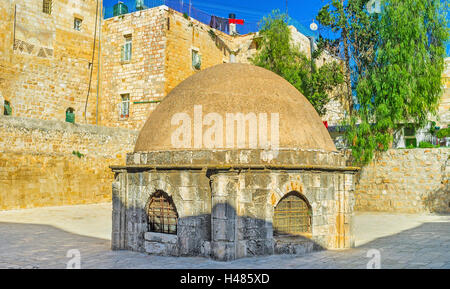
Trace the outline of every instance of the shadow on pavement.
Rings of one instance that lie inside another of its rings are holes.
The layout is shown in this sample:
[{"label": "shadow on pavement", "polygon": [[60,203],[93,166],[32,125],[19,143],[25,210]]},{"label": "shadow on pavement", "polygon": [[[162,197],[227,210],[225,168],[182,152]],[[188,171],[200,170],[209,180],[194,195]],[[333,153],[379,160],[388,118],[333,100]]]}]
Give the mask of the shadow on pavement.
[{"label": "shadow on pavement", "polygon": [[94,238],[75,234],[47,225],[12,223],[0,222],[0,268],[65,268],[70,258],[66,256],[69,249],[78,249],[81,254],[81,268],[299,268],[364,268],[369,258],[365,255],[369,249],[376,249],[380,251],[382,268],[450,268],[450,222],[429,222],[393,235],[379,238],[353,249],[338,251],[323,251],[306,255],[301,257],[281,255],[247,258],[237,260],[229,262],[216,262],[205,258],[195,257],[170,257],[150,256],[145,254],[125,251],[111,251],[109,240]]}]

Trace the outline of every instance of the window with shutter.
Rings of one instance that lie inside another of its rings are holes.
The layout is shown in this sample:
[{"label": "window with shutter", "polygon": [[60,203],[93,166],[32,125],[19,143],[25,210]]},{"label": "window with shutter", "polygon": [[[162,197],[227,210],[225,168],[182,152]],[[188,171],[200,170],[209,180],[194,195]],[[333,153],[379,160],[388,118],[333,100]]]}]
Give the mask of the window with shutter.
[{"label": "window with shutter", "polygon": [[121,120],[122,119],[125,119],[129,117],[129,112],[130,98],[129,94],[122,94],[121,97],[120,115]]},{"label": "window with shutter", "polygon": [[74,29],[78,31],[81,31],[81,28],[82,20],[78,18],[75,18],[74,21]]},{"label": "window with shutter", "polygon": [[132,39],[131,35],[127,35],[126,37],[125,35],[125,43],[122,47],[121,52],[121,60],[124,61],[129,61],[131,60],[132,52]]},{"label": "window with shutter", "polygon": [[43,0],[43,13],[49,14],[50,15],[52,11],[52,0]]},{"label": "window with shutter", "polygon": [[10,105],[10,102],[5,100],[4,103],[4,115],[12,115],[12,109]]},{"label": "window with shutter", "polygon": [[70,107],[66,110],[66,122],[75,123],[75,116],[74,109]]},{"label": "window with shutter", "polygon": [[198,51],[193,49],[192,50],[192,67],[197,70],[199,70],[201,67],[201,57]]}]

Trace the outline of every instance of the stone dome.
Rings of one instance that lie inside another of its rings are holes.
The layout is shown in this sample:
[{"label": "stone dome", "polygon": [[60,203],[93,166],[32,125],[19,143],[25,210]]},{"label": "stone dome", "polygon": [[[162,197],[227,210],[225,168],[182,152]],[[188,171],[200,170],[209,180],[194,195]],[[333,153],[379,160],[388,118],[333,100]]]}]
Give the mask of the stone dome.
[{"label": "stone dome", "polygon": [[[247,64],[231,63],[233,64],[220,64],[203,70],[191,76],[182,82],[168,94],[151,114],[141,130],[135,146],[135,152],[140,152],[162,150],[180,150],[172,145],[172,135],[177,126],[172,125],[172,117],[178,113],[186,113],[192,120],[192,137],[194,133],[194,106],[201,105],[203,117],[209,113],[217,113],[223,115],[225,126],[225,113],[257,114],[264,113],[268,115],[268,126],[270,130],[270,119],[271,113],[279,113],[279,149],[317,149],[325,151],[336,151],[335,146],[327,130],[318,114],[309,101],[300,92],[284,79],[276,74],[263,68]],[[249,137],[246,136],[246,149]],[[195,149],[193,145],[190,149]]]}]

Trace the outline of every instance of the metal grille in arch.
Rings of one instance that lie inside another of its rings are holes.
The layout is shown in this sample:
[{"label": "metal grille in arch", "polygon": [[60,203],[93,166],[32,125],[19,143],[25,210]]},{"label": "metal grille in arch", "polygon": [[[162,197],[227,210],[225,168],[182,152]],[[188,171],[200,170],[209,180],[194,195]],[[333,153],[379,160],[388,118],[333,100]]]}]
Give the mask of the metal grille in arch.
[{"label": "metal grille in arch", "polygon": [[290,193],[282,198],[274,209],[273,227],[275,235],[302,235],[311,233],[311,210],[305,199],[301,195],[297,193]]},{"label": "metal grille in arch", "polygon": [[149,223],[149,227],[150,231],[164,233],[173,234],[177,234],[177,225],[178,215],[174,204],[170,197],[166,193],[161,191],[157,191],[151,196],[147,206],[147,212]]}]

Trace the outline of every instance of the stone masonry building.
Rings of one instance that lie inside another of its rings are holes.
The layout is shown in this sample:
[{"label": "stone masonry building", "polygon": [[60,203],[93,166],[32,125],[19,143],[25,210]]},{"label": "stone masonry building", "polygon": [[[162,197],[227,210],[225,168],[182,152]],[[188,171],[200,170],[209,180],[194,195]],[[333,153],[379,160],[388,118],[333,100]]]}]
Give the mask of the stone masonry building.
[{"label": "stone masonry building", "polygon": [[[98,64],[98,49],[93,50],[96,16],[96,0],[70,0],[66,1],[50,0],[1,0],[0,5],[0,100],[2,107],[6,100],[12,110],[12,115],[17,116],[48,120],[64,120],[68,109],[73,108],[77,122],[84,122],[84,109],[88,91],[90,92],[86,114],[87,123],[95,124],[97,70]],[[97,32],[95,39],[98,48],[99,36]],[[92,74],[91,84],[89,87],[89,79]]]},{"label": "stone masonry building", "polygon": [[[102,1],[90,0],[7,0],[0,3],[0,102],[11,108],[11,114],[15,116],[64,121],[68,111],[73,111],[76,123],[95,124],[103,126],[128,128],[136,130],[140,129],[149,115],[163,98],[179,83],[194,73],[217,64],[229,62],[247,63],[257,49],[255,39],[257,33],[231,36],[163,5],[102,20]],[[293,41],[306,55],[310,55],[310,40],[291,26]],[[323,118],[335,124],[344,110],[338,100],[329,104],[330,115]],[[336,59],[325,53],[318,59],[318,64]],[[200,61],[199,67],[194,67],[193,60],[196,56]],[[96,70],[100,63],[100,71]]]},{"label": "stone masonry building", "polygon": [[[0,210],[87,203],[106,201],[111,197],[110,186],[115,177],[108,166],[112,164],[125,164],[125,156],[133,147],[138,133],[151,113],[170,92],[185,79],[209,67],[228,62],[247,63],[257,50],[257,33],[242,35],[230,35],[212,28],[203,22],[188,17],[166,6],[160,6],[118,16],[103,20],[103,1],[89,0],[1,0],[0,5],[0,107],[5,115],[0,115]],[[432,153],[416,151],[396,153],[393,161],[375,161],[362,172],[356,194],[356,210],[401,211],[448,210],[448,149],[431,149]],[[438,126],[447,127],[449,122],[449,57],[444,74],[444,93],[440,104]],[[345,104],[336,98],[327,108],[329,113],[321,118],[330,125],[338,124],[345,112]],[[309,39],[291,26],[293,41],[308,57],[311,53]],[[406,183],[402,170],[407,171],[412,159],[420,161],[419,168],[412,173],[408,171],[410,181]],[[335,59],[325,52],[317,61],[318,66]],[[422,165],[422,157],[438,160],[438,164]],[[371,180],[374,176],[379,176],[375,185]],[[435,172],[433,177],[427,170]]]},{"label": "stone masonry building", "polygon": [[[125,154],[133,147],[138,130],[142,127],[149,115],[173,88],[186,78],[208,67],[226,62],[247,62],[257,49],[255,39],[257,33],[231,36],[165,6],[155,7],[102,20],[102,0],[1,0],[0,5],[0,106],[3,112],[0,118],[0,210],[98,202],[106,201],[111,197],[110,186],[114,176],[108,166],[112,164],[125,164]],[[306,54],[310,53],[309,39],[292,28],[294,41]]]},{"label": "stone masonry building", "polygon": [[[243,257],[279,253],[301,254],[322,248],[350,248],[354,243],[352,231],[354,176],[358,168],[346,166],[346,157],[337,151],[319,116],[307,99],[283,78],[265,69],[247,64],[220,64],[204,70],[188,78],[173,89],[150,116],[140,133],[133,153],[128,154],[126,166],[114,166],[112,248],[144,251],[153,254],[180,256],[203,256],[225,261]],[[180,112],[193,122],[193,135],[188,121],[187,146],[178,147],[173,137],[181,126],[175,130],[173,118]],[[266,127],[270,127],[270,141],[261,137]],[[251,141],[253,131],[259,131],[257,145]],[[198,143],[197,129],[205,129],[204,134],[200,133],[203,143]],[[271,115],[270,126],[267,122],[261,115]],[[274,115],[279,115],[277,126],[272,125]],[[200,115],[196,111],[199,106],[203,110]],[[275,139],[275,132],[279,132],[279,141]],[[228,123],[230,115],[237,118]],[[203,122],[197,127],[199,116]],[[223,128],[223,118],[228,120]],[[259,126],[257,130],[251,128],[255,125]],[[214,139],[212,147],[208,141]],[[240,134],[243,127],[244,137]],[[211,127],[215,128],[211,135]]]}]

